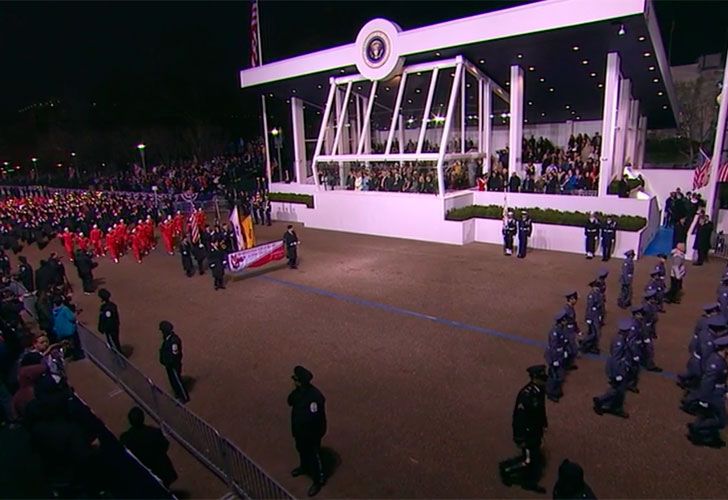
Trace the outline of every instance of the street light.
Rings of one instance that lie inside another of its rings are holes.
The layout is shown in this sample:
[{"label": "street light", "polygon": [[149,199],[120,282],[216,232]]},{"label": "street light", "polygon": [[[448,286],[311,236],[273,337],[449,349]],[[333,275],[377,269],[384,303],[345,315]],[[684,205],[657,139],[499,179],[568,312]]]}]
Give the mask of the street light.
[{"label": "street light", "polygon": [[278,128],[272,128],[271,133],[274,139],[274,145],[277,151],[277,159],[279,174],[279,182],[283,182],[282,164],[281,159],[282,137],[282,131]]},{"label": "street light", "polygon": [[145,144],[141,143],[137,145],[137,149],[139,150],[141,158],[142,166],[144,173],[146,174],[145,152],[145,148],[146,148]]},{"label": "street light", "polygon": [[37,179],[37,163],[38,159],[35,157],[34,156],[31,160],[33,163],[33,165],[34,179]]}]

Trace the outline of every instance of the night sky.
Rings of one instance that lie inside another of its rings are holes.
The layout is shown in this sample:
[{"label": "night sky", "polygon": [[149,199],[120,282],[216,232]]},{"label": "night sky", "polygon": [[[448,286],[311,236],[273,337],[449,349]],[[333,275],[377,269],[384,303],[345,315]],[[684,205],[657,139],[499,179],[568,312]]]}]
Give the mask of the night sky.
[{"label": "night sky", "polygon": [[[240,113],[239,117],[246,119],[245,103],[250,102],[238,87],[238,71],[249,64],[248,34],[250,3],[243,1],[233,2],[156,2],[80,3],[0,2],[0,55],[2,62],[0,105],[0,121],[12,121],[19,109],[38,101],[92,102],[106,98],[124,108],[126,102],[140,101],[149,114],[157,113],[157,104],[179,98],[180,103],[194,94],[199,107]],[[261,1],[260,8],[264,62],[353,41],[359,29],[367,20],[378,16],[392,19],[405,29],[506,7],[516,2],[434,2],[344,2],[315,2]],[[723,1],[658,1],[656,6],[665,44],[671,47],[671,64],[687,64],[703,53],[725,52],[728,42],[728,6]]]}]

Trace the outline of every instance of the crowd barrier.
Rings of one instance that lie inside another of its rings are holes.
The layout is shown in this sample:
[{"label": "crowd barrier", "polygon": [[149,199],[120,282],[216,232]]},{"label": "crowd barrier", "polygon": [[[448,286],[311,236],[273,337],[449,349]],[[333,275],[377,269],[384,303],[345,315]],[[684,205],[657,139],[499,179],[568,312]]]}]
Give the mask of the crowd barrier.
[{"label": "crowd barrier", "polygon": [[[163,430],[172,436],[194,456],[225,482],[232,491],[243,498],[282,499],[292,499],[292,495],[276,481],[265,473],[256,463],[227,438],[223,436],[213,427],[160,388],[147,376],[119,352],[107,345],[106,341],[79,322],[78,331],[84,352],[89,359],[127,392],[146,413],[156,420]],[[25,293],[23,301],[26,310],[31,316],[35,316],[35,295]],[[19,287],[24,290],[18,282]]]}]

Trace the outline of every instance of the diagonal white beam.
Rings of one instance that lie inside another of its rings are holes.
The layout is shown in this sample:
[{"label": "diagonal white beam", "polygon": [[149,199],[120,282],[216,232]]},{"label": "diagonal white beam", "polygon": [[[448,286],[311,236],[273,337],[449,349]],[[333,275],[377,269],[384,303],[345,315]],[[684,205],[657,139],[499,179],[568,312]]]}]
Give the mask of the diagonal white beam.
[{"label": "diagonal white beam", "polygon": [[432,102],[433,100],[439,72],[439,68],[435,67],[433,71],[427,96],[427,100],[423,114],[416,150],[418,154],[422,152],[423,143],[430,115]]},{"label": "diagonal white beam", "polygon": [[400,111],[401,104],[404,93],[407,77],[407,73],[402,73],[398,91],[398,92],[394,108],[388,137],[385,150],[385,154],[389,154],[391,150],[391,147]]}]

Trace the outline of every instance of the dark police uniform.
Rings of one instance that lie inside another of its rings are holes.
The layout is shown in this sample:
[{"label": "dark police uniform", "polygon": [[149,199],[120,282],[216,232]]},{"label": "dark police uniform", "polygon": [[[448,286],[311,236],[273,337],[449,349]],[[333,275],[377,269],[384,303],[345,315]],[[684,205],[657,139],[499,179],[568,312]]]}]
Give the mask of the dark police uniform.
[{"label": "dark police uniform", "polygon": [[211,251],[209,255],[209,266],[211,270],[213,278],[215,290],[221,289],[225,289],[224,282],[224,252],[219,249],[218,243],[214,243]]},{"label": "dark police uniform", "polygon": [[513,241],[518,229],[518,226],[516,220],[512,218],[509,213],[509,215],[504,221],[502,230],[504,245],[504,255],[508,256],[512,255],[513,247]]},{"label": "dark police uniform", "polygon": [[585,353],[590,353],[599,354],[599,344],[601,324],[601,316],[602,298],[598,280],[594,280],[589,284],[592,288],[587,297],[586,304],[585,318],[587,325],[587,332],[581,342],[580,347],[581,351]]},{"label": "dark police uniform", "polygon": [[192,243],[187,240],[183,240],[180,246],[180,253],[182,261],[183,268],[187,276],[190,277],[194,275],[194,267],[192,257]]},{"label": "dark police uniform", "polygon": [[545,392],[543,388],[543,384],[546,378],[546,367],[542,365],[536,365],[527,369],[532,380],[520,390],[517,396],[512,419],[513,437],[515,444],[522,450],[520,455],[499,464],[500,474],[503,483],[509,486],[517,481],[525,489],[544,493],[544,489],[538,485],[543,470],[543,457],[541,448],[544,432],[548,425],[545,407]]},{"label": "dark police uniform", "polygon": [[296,366],[292,378],[297,384],[296,388],[288,395],[287,402],[291,409],[291,428],[300,460],[300,465],[291,472],[294,477],[307,474],[313,479],[313,484],[309,490],[309,496],[314,496],[325,482],[325,478],[320,455],[321,441],[327,430],[327,424],[325,408],[325,397],[311,382],[313,374],[302,366]]},{"label": "dark police uniform", "polygon": [[703,307],[704,313],[698,320],[694,329],[694,333],[688,346],[689,354],[689,358],[686,364],[686,372],[678,375],[678,385],[685,390],[695,389],[700,382],[703,372],[702,353],[701,344],[705,344],[705,338],[711,334],[708,328],[708,322],[710,318],[720,312],[720,306],[716,303],[710,303]]},{"label": "dark police uniform", "polygon": [[611,257],[616,236],[616,222],[609,217],[602,226],[601,229],[601,238],[602,260],[607,262]]},{"label": "dark police uniform", "polygon": [[567,311],[561,309],[556,315],[554,319],[556,321],[549,334],[547,348],[544,355],[548,368],[548,373],[545,388],[545,392],[550,400],[557,402],[563,394],[562,387],[565,378],[566,366],[568,355],[566,348],[568,341],[566,334],[566,323],[569,321]]},{"label": "dark police uniform", "polygon": [[292,230],[292,226],[289,226],[287,231],[283,235],[283,240],[286,251],[286,255],[288,259],[288,264],[289,268],[293,269],[297,268],[297,247],[299,243],[297,236],[294,230]]},{"label": "dark police uniform", "polygon": [[584,227],[586,259],[593,259],[596,249],[596,241],[599,235],[600,223],[596,218],[589,218]]},{"label": "dark police uniform", "polygon": [[693,444],[700,446],[708,446],[718,448],[724,447],[726,443],[721,439],[720,432],[726,425],[726,386],[728,378],[728,364],[721,352],[728,348],[728,337],[726,333],[725,318],[713,317],[709,322],[709,327],[717,337],[714,344],[716,350],[708,357],[705,370],[698,390],[699,396],[699,403],[701,410],[696,421],[690,424],[688,437]]},{"label": "dark police uniform", "polygon": [[34,273],[32,268],[27,262],[22,255],[18,269],[18,278],[29,293],[35,291],[34,280]]},{"label": "dark police uniform", "polygon": [[99,290],[99,297],[103,300],[99,312],[98,331],[106,336],[107,344],[116,351],[121,352],[121,347],[119,335],[120,320],[117,305],[110,301],[110,294],[104,289]]},{"label": "dark police uniform", "polygon": [[159,361],[165,367],[171,386],[176,398],[182,403],[186,403],[190,399],[182,381],[181,370],[182,372],[182,360],[183,356],[181,339],[174,333],[172,324],[167,321],[161,321],[159,327],[163,335],[163,341],[159,353]]},{"label": "dark police uniform", "polygon": [[517,258],[525,258],[527,253],[528,239],[532,233],[532,221],[524,211],[522,214],[522,218],[518,220],[517,224],[518,238],[518,251]]},{"label": "dark police uniform", "polygon": [[630,367],[629,355],[626,342],[626,336],[632,327],[632,321],[629,319],[623,319],[618,322],[618,334],[613,340],[610,351],[610,356],[607,360],[605,369],[610,387],[604,395],[593,398],[594,410],[600,416],[604,413],[610,413],[628,419],[628,415],[623,409]]},{"label": "dark police uniform", "polygon": [[618,300],[618,306],[621,308],[627,308],[631,306],[632,296],[632,284],[634,272],[634,263],[633,259],[635,254],[633,250],[628,250],[624,255],[626,257],[622,264],[620,279],[620,294]]}]

